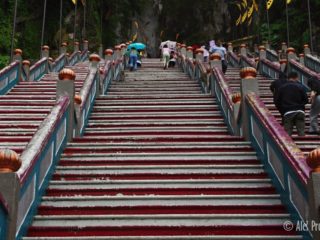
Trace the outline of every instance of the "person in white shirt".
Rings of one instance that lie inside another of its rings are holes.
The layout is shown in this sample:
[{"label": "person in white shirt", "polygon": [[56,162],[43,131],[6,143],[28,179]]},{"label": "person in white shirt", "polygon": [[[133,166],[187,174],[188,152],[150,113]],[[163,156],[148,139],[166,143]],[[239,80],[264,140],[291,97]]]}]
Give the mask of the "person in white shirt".
[{"label": "person in white shirt", "polygon": [[170,57],[170,50],[168,46],[166,45],[164,45],[162,49],[162,56],[164,67],[164,69],[167,69],[168,67],[168,65]]},{"label": "person in white shirt", "polygon": [[203,49],[204,53],[203,51],[204,62],[207,62],[209,57],[209,51],[205,48],[204,44],[202,47],[201,45],[201,49]]}]

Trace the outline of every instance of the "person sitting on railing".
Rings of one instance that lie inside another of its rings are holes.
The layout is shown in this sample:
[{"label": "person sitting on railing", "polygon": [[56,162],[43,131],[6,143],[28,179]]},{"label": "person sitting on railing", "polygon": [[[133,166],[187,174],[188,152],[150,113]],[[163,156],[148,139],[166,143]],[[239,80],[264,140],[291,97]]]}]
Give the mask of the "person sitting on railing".
[{"label": "person sitting on railing", "polygon": [[130,71],[136,70],[137,68],[138,52],[135,47],[132,47],[130,51],[129,60],[130,67]]},{"label": "person sitting on railing", "polygon": [[281,114],[282,118],[283,125],[286,132],[291,136],[293,131],[294,126],[296,126],[297,132],[299,136],[305,136],[305,106],[308,102],[308,97],[305,90],[303,86],[299,81],[298,74],[295,72],[290,72],[288,75],[288,82],[284,84],[280,87],[278,92],[275,98],[275,102]]},{"label": "person sitting on railing", "polygon": [[309,87],[311,91],[310,100],[311,104],[310,115],[310,123],[309,134],[319,134],[318,116],[320,112],[320,80],[316,78],[312,77],[313,78],[308,79],[308,87]]},{"label": "person sitting on railing", "polygon": [[224,74],[227,70],[227,64],[226,57],[227,53],[226,48],[222,46],[222,43],[219,39],[216,46],[215,44],[211,46],[210,51],[213,53],[218,53],[220,55],[222,64],[222,70]]},{"label": "person sitting on railing", "polygon": [[270,89],[273,95],[274,104],[275,104],[278,110],[279,111],[280,111],[279,107],[276,104],[275,100],[278,93],[280,87],[286,83],[287,83],[287,77],[285,73],[284,72],[280,72],[279,74],[279,78],[273,81],[270,86]]}]

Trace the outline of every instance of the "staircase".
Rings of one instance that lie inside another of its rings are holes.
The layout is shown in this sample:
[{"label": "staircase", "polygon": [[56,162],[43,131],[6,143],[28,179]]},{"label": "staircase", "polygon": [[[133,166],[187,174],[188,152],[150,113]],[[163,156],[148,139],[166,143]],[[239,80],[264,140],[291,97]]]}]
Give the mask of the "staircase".
[{"label": "staircase", "polygon": [[[311,151],[319,147],[320,136],[316,135],[308,135],[308,132],[310,124],[310,119],[309,114],[311,105],[307,103],[305,112],[306,120],[305,118],[306,127],[305,132],[306,136],[301,137],[296,135],[296,130],[294,129],[292,138],[302,151],[307,155]],[[259,96],[269,110],[272,114],[278,121],[281,125],[281,116],[279,112],[274,105],[272,92],[270,90],[270,84],[273,81],[258,73],[257,78],[259,85]],[[233,92],[240,92],[240,83],[241,81],[239,75],[240,68],[234,67],[228,67],[228,70],[226,74],[227,81]]]},{"label": "staircase", "polygon": [[[24,150],[26,145],[31,139],[41,123],[50,112],[56,101],[56,82],[58,79],[58,73],[51,73],[45,75],[41,81],[37,82],[19,82],[9,93],[0,96],[0,148],[8,148],[15,151],[19,154]],[[75,81],[76,87],[76,92],[79,92],[88,73],[88,67],[82,63],[69,68],[73,69],[76,73],[77,77]]]},{"label": "staircase", "polygon": [[156,239],[194,240],[205,239],[302,239],[295,231],[284,231],[283,225],[290,217],[280,199],[250,144],[239,137],[229,135],[221,114],[214,98],[210,95],[202,94],[199,85],[177,69],[163,70],[158,59],[148,59],[143,62],[143,68],[135,72],[126,72],[125,82],[115,82],[111,85],[108,95],[97,98],[92,114],[85,132],[84,137],[75,139],[65,150],[35,217],[24,240],[53,239]]}]

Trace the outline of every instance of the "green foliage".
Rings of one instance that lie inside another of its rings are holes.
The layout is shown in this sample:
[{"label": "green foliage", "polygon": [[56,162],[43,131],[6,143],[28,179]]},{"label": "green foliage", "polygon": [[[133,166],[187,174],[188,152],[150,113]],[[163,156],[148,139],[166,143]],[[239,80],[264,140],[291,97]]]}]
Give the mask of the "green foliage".
[{"label": "green foliage", "polygon": [[4,56],[0,55],[0,69],[1,69],[8,65],[9,61],[9,56]]},{"label": "green foliage", "polygon": [[[289,6],[288,4],[289,28],[290,46],[294,47],[301,52],[303,44],[307,43],[310,44],[308,15],[307,0],[293,0]],[[285,1],[275,1],[269,11],[270,19],[270,31],[271,39],[269,39],[270,43],[276,48],[280,48],[279,43],[287,41],[287,33],[286,12],[286,8]],[[320,29],[318,28],[316,23],[320,21],[320,0],[310,0],[311,8],[311,12],[313,32],[313,44],[315,45],[315,49],[319,49],[319,39],[317,39],[318,34],[319,36]],[[268,40],[268,33],[266,11],[262,2],[260,8],[261,10],[259,18],[259,29],[256,33],[260,34],[261,40]]]}]

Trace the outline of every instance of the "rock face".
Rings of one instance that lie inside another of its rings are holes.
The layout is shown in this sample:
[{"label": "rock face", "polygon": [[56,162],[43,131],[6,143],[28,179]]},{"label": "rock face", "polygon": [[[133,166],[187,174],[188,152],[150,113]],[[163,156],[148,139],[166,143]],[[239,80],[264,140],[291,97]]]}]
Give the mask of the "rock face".
[{"label": "rock face", "polygon": [[[189,44],[196,43],[202,44],[207,42],[212,39],[216,39],[225,36],[225,34],[230,33],[231,22],[227,4],[223,1],[219,0],[204,0],[200,1],[188,0],[147,0],[144,5],[143,10],[132,19],[131,29],[128,29],[129,35],[134,36],[137,34],[137,41],[146,42],[148,46],[147,53],[154,58],[158,53],[158,47],[161,41],[168,40],[175,40]],[[124,38],[124,36],[120,36],[119,35],[119,40]]]}]

